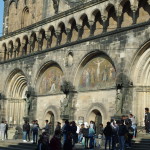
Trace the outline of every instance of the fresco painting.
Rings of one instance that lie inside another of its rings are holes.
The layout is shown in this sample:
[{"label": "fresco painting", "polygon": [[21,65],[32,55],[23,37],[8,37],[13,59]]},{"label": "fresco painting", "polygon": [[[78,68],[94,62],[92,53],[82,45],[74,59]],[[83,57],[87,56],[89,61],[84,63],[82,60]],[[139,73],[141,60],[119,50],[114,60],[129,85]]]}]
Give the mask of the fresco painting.
[{"label": "fresco painting", "polygon": [[54,66],[49,68],[43,73],[43,75],[41,76],[39,92],[41,94],[45,94],[56,93],[60,92],[60,88],[62,80],[63,72],[58,67]]},{"label": "fresco painting", "polygon": [[101,57],[96,57],[89,61],[84,67],[81,75],[79,89],[82,90],[100,89],[104,88],[111,87],[115,86],[115,82],[116,74],[115,69],[111,63],[105,58]]}]

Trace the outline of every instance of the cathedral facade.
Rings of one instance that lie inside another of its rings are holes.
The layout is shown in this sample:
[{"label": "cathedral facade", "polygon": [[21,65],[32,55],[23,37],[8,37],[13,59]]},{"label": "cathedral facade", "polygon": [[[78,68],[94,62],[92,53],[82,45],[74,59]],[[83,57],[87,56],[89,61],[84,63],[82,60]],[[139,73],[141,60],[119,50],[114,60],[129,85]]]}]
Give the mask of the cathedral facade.
[{"label": "cathedral facade", "polygon": [[[106,123],[113,116],[117,114],[127,114],[132,113],[137,117],[139,125],[143,125],[144,111],[144,107],[150,107],[150,0],[4,0],[4,16],[3,35],[0,39],[0,98],[0,120],[5,119],[10,124],[17,125],[23,123],[23,118],[27,116],[30,120],[37,119],[42,126],[46,119],[50,120],[54,124],[58,121],[63,121],[62,115],[66,116],[71,120],[78,122],[89,122],[91,119],[97,123]],[[63,83],[68,83],[66,87],[69,91],[67,94],[62,89]],[[27,101],[27,95],[29,95],[29,101]],[[69,99],[66,97],[69,92]]]}]

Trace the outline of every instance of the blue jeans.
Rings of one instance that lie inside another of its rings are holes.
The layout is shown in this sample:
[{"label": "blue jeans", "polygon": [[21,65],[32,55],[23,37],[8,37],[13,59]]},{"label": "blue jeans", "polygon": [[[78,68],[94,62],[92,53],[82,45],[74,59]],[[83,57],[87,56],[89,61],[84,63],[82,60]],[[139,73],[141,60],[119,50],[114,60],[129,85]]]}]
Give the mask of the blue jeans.
[{"label": "blue jeans", "polygon": [[116,150],[116,149],[117,137],[118,139],[117,135],[112,135],[112,149],[115,150]]},{"label": "blue jeans", "polygon": [[27,132],[25,131],[23,131],[23,140],[27,140]]},{"label": "blue jeans", "polygon": [[64,145],[67,139],[67,134],[63,134],[63,145]]},{"label": "blue jeans", "polygon": [[38,139],[38,132],[33,132],[33,143],[37,143]]},{"label": "blue jeans", "polygon": [[83,136],[83,134],[79,134],[78,137],[78,142],[82,142]]},{"label": "blue jeans", "polygon": [[105,150],[107,149],[107,144],[109,141],[109,150],[110,150],[111,144],[111,136],[105,136]]},{"label": "blue jeans", "polygon": [[135,125],[130,126],[132,127],[134,131],[133,136],[136,137],[137,130],[137,126]]},{"label": "blue jeans", "polygon": [[93,136],[89,136],[90,141],[89,145],[91,149],[92,148],[94,147],[94,137]]},{"label": "blue jeans", "polygon": [[124,150],[125,148],[125,137],[123,136],[119,136],[119,146],[120,150]]}]

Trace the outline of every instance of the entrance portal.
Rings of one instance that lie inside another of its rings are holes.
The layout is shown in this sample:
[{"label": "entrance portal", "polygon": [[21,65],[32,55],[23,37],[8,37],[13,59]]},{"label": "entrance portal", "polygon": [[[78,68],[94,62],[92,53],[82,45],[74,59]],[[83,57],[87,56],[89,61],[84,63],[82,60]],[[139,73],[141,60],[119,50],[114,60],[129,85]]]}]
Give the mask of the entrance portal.
[{"label": "entrance portal", "polygon": [[89,116],[89,122],[92,121],[96,122],[95,123],[96,129],[96,133],[98,131],[98,127],[101,122],[102,124],[102,116],[100,112],[98,111],[100,110],[96,110],[96,109],[92,111]]},{"label": "entrance portal", "polygon": [[53,112],[49,111],[49,113],[48,111],[45,117],[45,120],[47,120],[51,123],[52,127],[52,133],[51,134],[55,133],[54,132],[55,120]]}]

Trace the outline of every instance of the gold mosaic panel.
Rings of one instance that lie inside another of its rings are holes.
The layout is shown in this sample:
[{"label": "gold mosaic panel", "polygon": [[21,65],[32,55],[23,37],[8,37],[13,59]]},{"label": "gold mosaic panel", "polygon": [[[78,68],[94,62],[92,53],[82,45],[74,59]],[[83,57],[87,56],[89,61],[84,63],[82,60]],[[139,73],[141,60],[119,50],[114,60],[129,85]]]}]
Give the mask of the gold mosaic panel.
[{"label": "gold mosaic panel", "polygon": [[80,80],[79,89],[82,90],[100,89],[105,88],[113,87],[115,84],[116,73],[114,68],[112,64],[106,59],[102,57],[97,57],[88,62],[83,69]]},{"label": "gold mosaic panel", "polygon": [[61,85],[63,72],[58,67],[54,66],[49,68],[43,73],[43,75],[41,77],[39,89],[39,93],[42,94],[56,93],[60,92],[60,87]]}]

